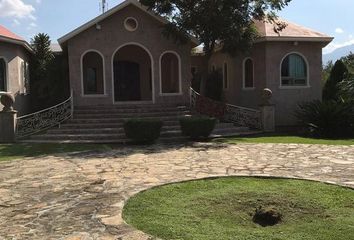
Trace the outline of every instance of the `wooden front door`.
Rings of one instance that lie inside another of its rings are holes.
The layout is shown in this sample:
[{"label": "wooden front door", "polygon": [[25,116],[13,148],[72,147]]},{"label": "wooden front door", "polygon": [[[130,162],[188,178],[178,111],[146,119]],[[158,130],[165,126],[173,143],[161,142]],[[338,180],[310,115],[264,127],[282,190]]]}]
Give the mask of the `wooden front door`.
[{"label": "wooden front door", "polygon": [[138,63],[127,61],[118,61],[114,63],[114,94],[115,102],[124,101],[141,101],[140,75],[140,67]]}]

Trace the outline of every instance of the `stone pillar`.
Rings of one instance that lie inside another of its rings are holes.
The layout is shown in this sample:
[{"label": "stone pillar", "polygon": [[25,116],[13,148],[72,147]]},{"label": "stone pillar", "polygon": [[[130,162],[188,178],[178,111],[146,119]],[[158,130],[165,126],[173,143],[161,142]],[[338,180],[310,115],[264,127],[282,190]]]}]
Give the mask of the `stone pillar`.
[{"label": "stone pillar", "polygon": [[3,112],[5,111],[1,112],[0,113],[0,143],[12,143],[16,141],[16,127],[17,111],[11,111]]},{"label": "stone pillar", "polygon": [[275,132],[275,105],[261,105],[260,108],[261,109],[262,127],[264,132]]},{"label": "stone pillar", "polygon": [[0,113],[0,143],[11,143],[16,141],[16,127],[17,111],[13,111],[13,105],[15,100],[13,96],[9,93],[5,93],[0,96],[0,101],[1,103],[4,107],[2,111]]},{"label": "stone pillar", "polygon": [[263,90],[262,97],[262,103],[260,106],[261,114],[262,126],[262,130],[265,132],[275,132],[275,105],[271,103],[272,93],[273,92],[269,89],[267,88]]}]

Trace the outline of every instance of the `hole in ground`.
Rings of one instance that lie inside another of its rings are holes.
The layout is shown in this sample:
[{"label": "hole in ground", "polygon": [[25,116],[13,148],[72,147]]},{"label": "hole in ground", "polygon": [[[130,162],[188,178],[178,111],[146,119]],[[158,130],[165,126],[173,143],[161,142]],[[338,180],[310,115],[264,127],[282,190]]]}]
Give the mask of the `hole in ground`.
[{"label": "hole in ground", "polygon": [[263,227],[273,226],[279,224],[282,220],[283,217],[282,214],[273,207],[269,207],[265,208],[261,207],[257,208],[253,217],[253,222],[262,226]]}]

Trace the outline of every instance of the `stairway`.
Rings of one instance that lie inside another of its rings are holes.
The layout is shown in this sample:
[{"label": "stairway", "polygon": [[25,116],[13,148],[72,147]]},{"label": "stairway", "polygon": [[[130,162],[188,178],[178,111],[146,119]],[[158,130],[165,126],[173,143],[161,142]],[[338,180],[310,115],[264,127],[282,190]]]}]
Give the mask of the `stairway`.
[{"label": "stairway", "polygon": [[[100,106],[95,106],[75,107],[73,119],[61,124],[59,128],[49,130],[42,134],[32,136],[23,142],[70,143],[125,143],[128,141],[125,137],[123,126],[125,120],[132,118],[161,119],[164,123],[159,141],[162,142],[176,141],[185,139],[181,134],[179,123],[179,118],[183,116],[191,115],[190,109],[184,106],[162,105],[152,105]],[[237,127],[230,123],[218,123],[211,137],[243,135],[253,134],[258,132],[251,131],[246,127]]]}]

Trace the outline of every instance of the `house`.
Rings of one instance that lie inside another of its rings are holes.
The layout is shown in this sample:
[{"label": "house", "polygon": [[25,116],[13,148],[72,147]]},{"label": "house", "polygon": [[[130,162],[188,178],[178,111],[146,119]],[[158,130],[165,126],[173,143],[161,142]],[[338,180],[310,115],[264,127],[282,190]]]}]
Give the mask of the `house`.
[{"label": "house", "polygon": [[[19,113],[21,115],[28,113],[30,110],[30,105],[29,96],[30,90],[29,67],[29,60],[32,50],[29,44],[22,38],[11,32],[11,31],[0,25],[0,94],[5,92],[9,92],[13,94],[15,98],[15,103],[14,107]],[[0,105],[0,109],[2,108]]]},{"label": "house", "polygon": [[277,126],[285,126],[296,125],[296,119],[294,115],[295,110],[300,102],[318,99],[322,99],[322,49],[334,39],[326,35],[284,20],[280,20],[288,26],[278,34],[274,30],[274,25],[260,21],[255,22],[260,37],[254,45],[249,54],[240,54],[234,57],[217,50],[211,57],[209,61],[198,54],[192,57],[192,70],[197,72],[199,68],[203,72],[218,69],[222,72],[223,80],[223,92],[224,101],[239,106],[253,108],[257,108],[262,101],[261,96],[261,91],[265,88],[271,89],[273,93],[272,103],[275,103],[275,121]]},{"label": "house", "polygon": [[69,66],[70,85],[74,92],[74,106],[97,105],[110,105],[143,104],[151,103],[156,104],[166,103],[183,104],[189,103],[190,92],[189,88],[190,84],[191,49],[200,44],[192,36],[186,45],[178,45],[171,39],[167,39],[162,35],[162,31],[167,21],[163,18],[154,14],[135,0],[127,0],[116,7],[69,33],[58,40],[63,50],[67,51]]},{"label": "house", "polygon": [[[68,78],[72,94],[70,98],[50,110],[50,120],[45,112],[41,121],[46,129],[57,125],[56,119],[65,120],[71,119],[59,129],[51,129],[45,135],[32,136],[39,141],[59,141],[116,142],[125,141],[122,132],[122,116],[129,117],[154,116],[170,122],[163,131],[161,135],[179,137],[180,133],[168,129],[179,129],[176,117],[186,114],[183,107],[191,104],[191,93],[190,88],[193,76],[199,73],[202,82],[200,92],[204,92],[206,75],[215,70],[222,73],[223,100],[231,105],[227,105],[227,116],[235,122],[247,127],[272,131],[275,123],[278,127],[296,125],[295,110],[300,102],[321,99],[322,50],[333,38],[326,35],[289,22],[284,30],[279,33],[275,33],[273,25],[265,22],[254,22],[260,36],[248,54],[229,55],[217,49],[208,59],[203,53],[195,54],[195,49],[200,43],[191,35],[186,44],[179,44],[164,35],[163,30],[168,21],[152,12],[135,0],[127,0],[67,34],[58,40],[60,46],[53,46],[58,60],[58,69],[65,73],[62,81]],[[29,83],[27,63],[31,50],[26,42],[2,27],[0,42],[0,75],[2,91],[15,92],[17,104],[16,109],[25,109],[27,102],[21,99],[27,96]],[[35,123],[42,116],[34,115],[17,119],[17,135],[22,136],[44,130],[36,128]],[[258,108],[264,101],[262,94],[270,95],[269,91],[264,92],[265,87],[272,91],[271,101],[274,105],[267,114]],[[220,105],[208,100],[202,102],[206,109],[211,105]],[[63,91],[61,97],[67,94]],[[267,129],[265,125],[272,126]]]},{"label": "house", "polygon": [[207,73],[213,69],[220,69],[223,75],[224,100],[235,105],[253,108],[257,108],[261,101],[261,89],[268,88],[273,91],[273,101],[276,107],[276,125],[295,125],[296,121],[293,114],[298,102],[316,99],[321,99],[322,48],[332,41],[331,37],[292,23],[287,23],[287,27],[279,34],[275,33],[271,24],[262,22],[256,22],[256,26],[261,36],[249,54],[232,57],[220,51],[216,51],[209,60],[203,55],[191,56],[191,50],[198,45],[198,41],[192,37],[186,45],[178,45],[171,39],[167,39],[162,33],[163,27],[167,23],[165,19],[151,12],[135,0],[127,0],[109,11],[67,34],[58,40],[63,50],[68,56],[70,85],[74,92],[74,106],[99,105],[156,104],[164,103],[183,104],[188,103],[190,98],[190,82],[192,77],[191,70]]}]

